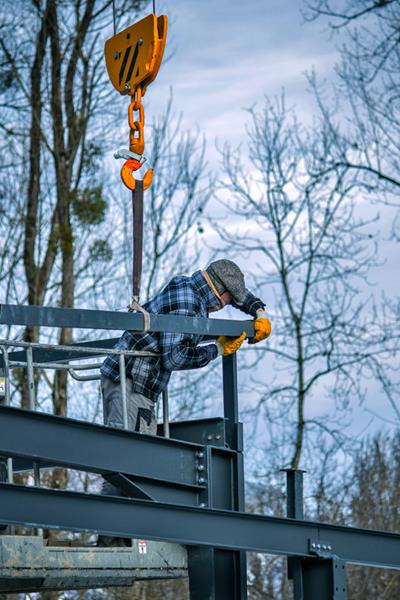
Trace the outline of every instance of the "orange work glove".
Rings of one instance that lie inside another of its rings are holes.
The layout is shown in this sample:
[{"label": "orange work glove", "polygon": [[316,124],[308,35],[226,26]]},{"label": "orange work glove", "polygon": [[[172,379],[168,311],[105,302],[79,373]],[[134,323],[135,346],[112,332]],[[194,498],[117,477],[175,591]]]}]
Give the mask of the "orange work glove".
[{"label": "orange work glove", "polygon": [[228,356],[234,353],[240,348],[244,341],[246,337],[246,333],[244,332],[238,337],[232,337],[222,336],[218,337],[216,343],[218,350],[219,355]]},{"label": "orange work glove", "polygon": [[254,344],[266,339],[270,336],[272,330],[272,326],[270,321],[267,316],[267,313],[263,311],[258,312],[254,322],[254,327],[255,333],[254,337],[249,340],[249,344]]}]

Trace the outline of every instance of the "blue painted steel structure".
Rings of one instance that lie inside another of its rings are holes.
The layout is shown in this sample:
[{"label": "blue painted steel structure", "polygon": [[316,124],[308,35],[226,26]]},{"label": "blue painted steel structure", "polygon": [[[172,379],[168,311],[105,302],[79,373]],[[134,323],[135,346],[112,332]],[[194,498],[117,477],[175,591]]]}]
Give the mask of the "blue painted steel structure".
[{"label": "blue painted steel structure", "polygon": [[[170,438],[148,436],[4,406],[0,406],[0,455],[13,458],[16,469],[57,465],[101,474],[117,483],[126,496],[121,498],[14,485],[10,483],[0,484],[0,522],[77,530],[91,530],[113,535],[179,542],[188,546],[190,593],[191,600],[243,600],[247,599],[246,580],[246,550],[288,555],[289,559],[289,576],[294,580],[294,600],[346,600],[345,562],[352,562],[400,569],[400,534],[354,529],[304,521],[302,511],[302,473],[288,471],[288,519],[246,514],[244,501],[243,432],[239,418],[236,355],[223,359],[223,417],[170,425]],[[143,329],[143,317],[139,314],[2,305],[0,311],[0,323],[12,325],[68,326],[95,329]],[[152,315],[150,325],[153,331],[173,331],[201,333],[211,338],[221,334],[236,335],[245,329],[250,337],[253,332],[252,322],[186,318]],[[110,339],[64,347],[48,346],[44,348],[32,347],[31,363],[62,362],[82,357],[83,347],[87,356],[96,356],[110,347]],[[27,361],[28,349],[4,353],[7,363]],[[0,359],[0,368],[7,366]]]}]

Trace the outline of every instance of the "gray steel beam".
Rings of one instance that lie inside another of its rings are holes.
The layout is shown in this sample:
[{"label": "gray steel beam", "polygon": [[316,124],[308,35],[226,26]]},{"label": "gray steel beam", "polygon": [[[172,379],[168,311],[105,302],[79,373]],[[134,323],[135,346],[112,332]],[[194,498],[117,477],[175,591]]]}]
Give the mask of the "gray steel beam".
[{"label": "gray steel beam", "polygon": [[[192,420],[188,421],[170,422],[170,438],[199,444],[225,447],[225,419],[220,416],[215,418],[209,418]],[[158,435],[163,436],[163,424],[158,424]]]},{"label": "gray steel beam", "polygon": [[0,406],[0,456],[31,457],[36,462],[68,467],[97,473],[116,472],[155,480],[159,480],[182,486],[197,486],[196,453],[204,448],[201,445],[121,430],[41,413],[35,413],[20,409]]},{"label": "gray steel beam", "polygon": [[[16,464],[20,460],[40,463],[44,467],[57,465],[85,471],[101,473],[120,473],[132,477],[133,483],[138,485],[145,493],[159,501],[183,504],[198,505],[200,496],[206,488],[205,483],[199,483],[199,455],[206,451],[203,445],[155,436],[151,436],[107,427],[41,413],[36,413],[16,408],[0,406],[0,456],[10,456],[17,457]],[[231,472],[231,462],[236,454],[226,448],[218,448],[215,457],[215,467],[220,475],[212,481],[216,497],[220,498],[225,495],[231,496],[230,487],[224,488],[226,480],[222,475],[223,472]],[[206,421],[206,431],[220,431],[221,420],[217,419],[217,429],[212,428],[213,420]],[[231,508],[225,504],[218,503],[218,507]]]},{"label": "gray steel beam", "polygon": [[366,530],[307,521],[301,521],[221,510],[190,507],[139,500],[29,487],[2,483],[0,487],[0,522],[77,531],[97,531],[107,535],[168,541],[186,545],[202,546],[233,550],[241,550],[315,558],[309,548],[309,540],[327,540],[337,558],[347,562],[400,569],[400,534]]},{"label": "gray steel beam", "polygon": [[[137,313],[60,308],[37,306],[25,306],[1,304],[0,309],[0,324],[15,325],[32,325],[52,327],[69,327],[83,329],[112,330],[129,330],[144,331],[144,318],[141,313]],[[150,314],[150,330],[156,332],[175,332],[216,336],[222,335],[237,336],[245,330],[249,338],[254,336],[254,330],[253,321],[240,321],[224,319],[213,319],[170,315]]]}]

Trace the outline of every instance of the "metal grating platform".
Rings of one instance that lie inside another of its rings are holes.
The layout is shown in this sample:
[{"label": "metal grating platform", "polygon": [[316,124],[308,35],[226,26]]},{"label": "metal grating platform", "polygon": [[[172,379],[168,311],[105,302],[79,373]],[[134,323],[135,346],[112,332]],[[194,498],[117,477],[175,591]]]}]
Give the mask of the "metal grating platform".
[{"label": "metal grating platform", "polygon": [[133,548],[59,547],[44,547],[42,538],[31,536],[13,536],[1,535],[0,540],[0,592],[6,593],[17,592],[31,592],[45,590],[58,590],[92,588],[115,586],[131,586],[135,580],[168,579],[187,576],[187,553],[185,548],[177,544],[149,541],[133,540]]}]

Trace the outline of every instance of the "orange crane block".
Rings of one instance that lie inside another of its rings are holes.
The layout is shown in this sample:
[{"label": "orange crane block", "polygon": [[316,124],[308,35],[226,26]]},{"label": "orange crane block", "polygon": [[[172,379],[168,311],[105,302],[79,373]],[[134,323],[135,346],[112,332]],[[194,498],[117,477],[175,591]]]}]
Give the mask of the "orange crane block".
[{"label": "orange crane block", "polygon": [[166,42],[167,28],[167,17],[163,15],[157,17],[151,14],[105,41],[105,58],[108,74],[113,85],[122,95],[133,95],[140,85],[143,96],[147,87],[155,78],[160,67]]}]

